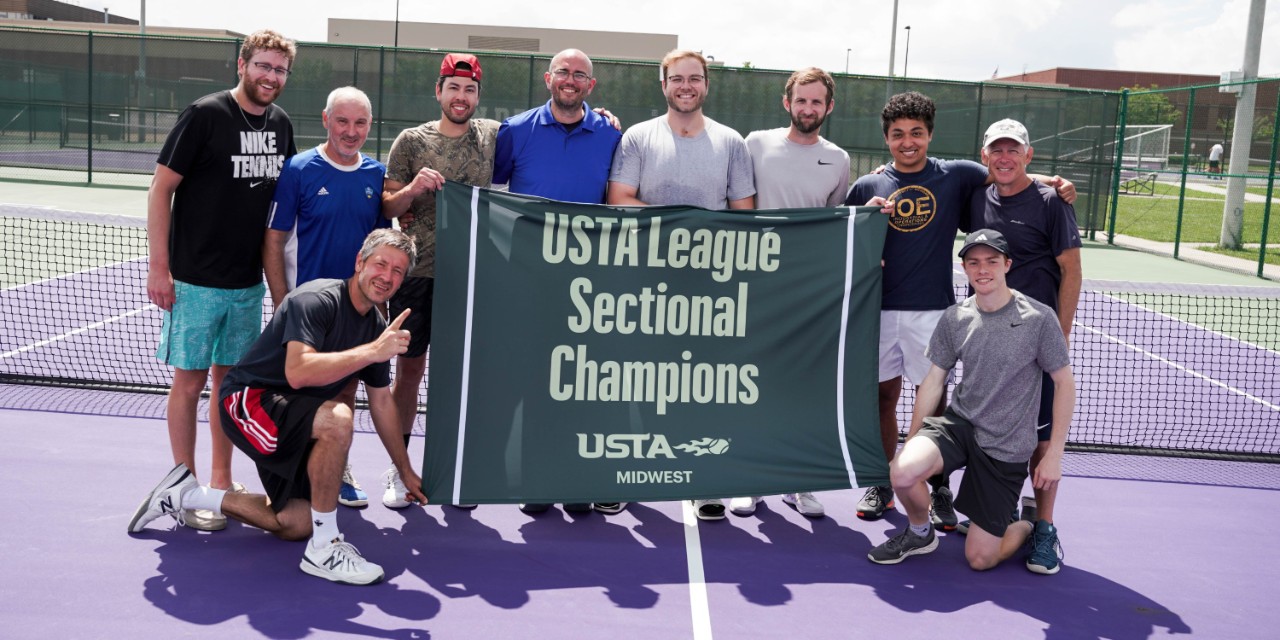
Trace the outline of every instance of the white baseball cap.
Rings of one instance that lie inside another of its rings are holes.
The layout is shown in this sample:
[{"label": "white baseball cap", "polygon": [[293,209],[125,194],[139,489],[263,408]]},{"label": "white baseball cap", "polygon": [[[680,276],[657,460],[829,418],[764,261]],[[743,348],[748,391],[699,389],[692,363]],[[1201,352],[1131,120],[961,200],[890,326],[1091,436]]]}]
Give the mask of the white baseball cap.
[{"label": "white baseball cap", "polygon": [[1029,135],[1026,127],[1019,122],[1011,119],[1003,119],[991,125],[987,130],[984,136],[983,147],[986,147],[995,141],[1001,139],[1010,139],[1022,144],[1030,144]]}]

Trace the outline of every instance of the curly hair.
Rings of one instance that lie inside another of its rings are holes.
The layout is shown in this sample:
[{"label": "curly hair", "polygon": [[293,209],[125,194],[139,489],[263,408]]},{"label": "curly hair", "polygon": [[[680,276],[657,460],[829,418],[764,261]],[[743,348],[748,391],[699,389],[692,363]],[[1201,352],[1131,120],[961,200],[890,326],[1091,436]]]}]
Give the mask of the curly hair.
[{"label": "curly hair", "polygon": [[297,54],[296,43],[277,32],[267,29],[254,32],[246,37],[240,50],[240,58],[247,64],[253,56],[262,51],[278,51],[285,55],[291,66]]},{"label": "curly hair", "polygon": [[934,102],[925,95],[915,92],[907,92],[893,95],[886,104],[881,113],[883,131],[886,136],[891,125],[897,119],[909,119],[918,120],[924,123],[928,132],[932,134],[934,127],[934,119],[936,111]]}]

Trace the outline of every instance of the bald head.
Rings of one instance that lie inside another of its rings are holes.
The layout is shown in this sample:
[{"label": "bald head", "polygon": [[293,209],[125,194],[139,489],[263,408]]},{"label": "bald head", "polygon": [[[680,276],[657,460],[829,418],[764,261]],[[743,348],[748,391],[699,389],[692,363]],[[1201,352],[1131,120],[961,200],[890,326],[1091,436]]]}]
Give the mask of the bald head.
[{"label": "bald head", "polygon": [[593,74],[592,63],[586,54],[576,49],[567,49],[553,56],[547,72],[544,75],[547,88],[551,95],[553,116],[561,123],[570,123],[579,121],[585,116],[584,101],[591,93],[596,83]]},{"label": "bald head", "polygon": [[589,76],[593,75],[593,66],[591,60],[585,53],[580,50],[574,49],[567,49],[560,52],[553,57],[549,65],[548,72],[553,72],[557,69],[566,67],[571,60],[580,63],[574,66],[584,70]]}]

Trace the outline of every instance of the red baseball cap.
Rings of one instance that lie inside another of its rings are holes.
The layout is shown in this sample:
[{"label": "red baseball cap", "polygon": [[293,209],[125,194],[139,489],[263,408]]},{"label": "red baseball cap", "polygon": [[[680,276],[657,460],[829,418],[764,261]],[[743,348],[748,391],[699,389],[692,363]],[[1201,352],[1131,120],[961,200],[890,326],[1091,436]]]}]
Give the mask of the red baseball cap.
[{"label": "red baseball cap", "polygon": [[477,83],[481,82],[482,70],[479,61],[474,55],[468,54],[450,53],[444,57],[441,66],[440,77],[447,77],[451,76],[473,78]]}]

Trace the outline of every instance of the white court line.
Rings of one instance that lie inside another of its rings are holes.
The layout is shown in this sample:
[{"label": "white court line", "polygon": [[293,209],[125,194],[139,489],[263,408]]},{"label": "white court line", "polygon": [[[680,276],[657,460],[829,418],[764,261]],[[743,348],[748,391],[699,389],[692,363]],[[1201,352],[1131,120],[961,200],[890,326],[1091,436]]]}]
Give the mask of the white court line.
[{"label": "white court line", "polygon": [[1096,334],[1105,339],[1128,348],[1153,359],[1208,382],[1214,385],[1258,403],[1274,411],[1280,411],[1280,406],[1233,387],[1215,379],[1162,357],[1147,350],[1109,335],[1103,331],[1078,323],[1074,326]]},{"label": "white court line", "polygon": [[694,640],[711,640],[712,636],[708,598],[706,588],[697,519],[692,500],[681,500],[683,513],[690,599],[693,633]]},{"label": "white court line", "polygon": [[101,327],[113,322],[156,308],[155,304],[149,304],[143,307],[97,322],[73,330],[65,333],[0,354],[0,359],[6,359],[37,348]]},{"label": "white court line", "polygon": [[16,291],[25,288],[70,278],[80,275],[91,273],[95,271],[121,266],[122,265],[135,263],[146,259],[146,256],[139,256],[138,258],[107,264],[89,267],[77,271],[4,288],[3,291]]},{"label": "white court line", "polygon": [[1235,341],[1252,348],[1269,352],[1276,355],[1280,355],[1280,353],[1266,347],[1252,343],[1232,335],[1226,334],[1168,314],[1155,310],[1143,305],[1099,291],[1094,293],[1113,300],[1117,302],[1141,309],[1149,313],[1151,313],[1217,336]]}]

